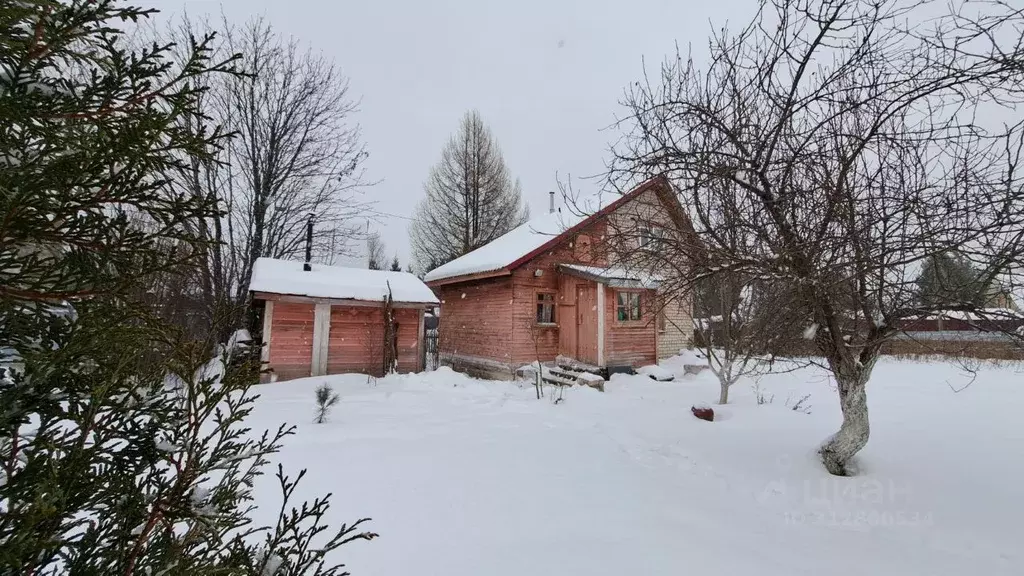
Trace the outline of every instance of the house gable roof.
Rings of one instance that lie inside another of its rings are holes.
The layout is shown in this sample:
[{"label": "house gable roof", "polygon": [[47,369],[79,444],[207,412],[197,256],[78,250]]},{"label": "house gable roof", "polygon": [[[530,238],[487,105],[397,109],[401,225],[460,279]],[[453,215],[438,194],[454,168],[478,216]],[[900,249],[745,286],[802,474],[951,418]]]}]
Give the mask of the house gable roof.
[{"label": "house gable roof", "polygon": [[304,271],[303,262],[268,258],[258,258],[254,265],[250,285],[251,292],[331,299],[381,302],[390,289],[394,302],[426,304],[438,304],[438,300],[429,287],[411,273],[331,266],[313,263],[311,271]]},{"label": "house gable roof", "polygon": [[667,179],[661,176],[646,181],[627,193],[601,206],[590,215],[563,214],[559,212],[545,214],[528,222],[487,244],[429,272],[424,281],[433,286],[509,274],[515,269],[554,247],[568,237],[649,190],[657,190],[659,199],[664,202],[668,199],[678,205]]}]

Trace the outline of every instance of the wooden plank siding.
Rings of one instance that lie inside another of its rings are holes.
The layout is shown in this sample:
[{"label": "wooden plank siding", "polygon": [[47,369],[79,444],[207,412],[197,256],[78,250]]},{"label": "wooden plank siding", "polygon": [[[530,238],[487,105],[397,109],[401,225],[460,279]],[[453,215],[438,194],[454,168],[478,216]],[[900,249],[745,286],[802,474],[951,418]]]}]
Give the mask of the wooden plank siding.
[{"label": "wooden plank siding", "polygon": [[[364,373],[380,376],[383,370],[383,307],[331,306],[327,347],[326,374]],[[271,308],[271,337],[267,360],[277,380],[285,380],[310,376],[313,357],[314,315],[315,304],[278,301]],[[415,308],[395,308],[394,317],[398,325],[397,338],[398,372],[414,372],[419,369],[421,352],[420,321],[422,310]]]},{"label": "wooden plank siding", "polygon": [[511,362],[513,299],[512,279],[507,276],[451,285],[444,285],[433,288],[441,303],[441,316],[439,326],[439,353],[442,359],[455,355],[489,359],[506,364]]},{"label": "wooden plank siding", "polygon": [[630,365],[636,367],[655,363],[657,358],[657,321],[652,315],[652,304],[657,292],[653,290],[638,291],[642,294],[640,321],[619,321],[616,315],[617,289],[605,287],[605,325],[606,329],[605,348],[605,364],[610,365]]},{"label": "wooden plank siding", "polygon": [[[577,318],[576,297],[578,283],[584,282],[577,277],[565,274],[559,274],[556,321],[564,319],[573,319]],[[566,323],[559,326],[559,341],[558,354],[570,357],[575,357],[577,353],[577,331],[574,326],[570,326]]]},{"label": "wooden plank siding", "polygon": [[310,376],[313,338],[314,308],[313,303],[298,303],[276,302],[272,309],[273,314],[271,329],[272,338],[268,358],[276,378],[281,380]]},{"label": "wooden plank siding", "polygon": [[[539,359],[543,362],[554,361],[559,352],[560,332],[564,328],[575,330],[575,314],[567,318],[558,316],[565,302],[574,303],[576,295],[575,289],[576,281],[560,285],[561,274],[557,270],[557,264],[572,263],[599,266],[607,266],[607,254],[604,247],[606,224],[600,219],[514,271],[512,275],[513,286],[512,339],[512,363],[518,366]],[[537,326],[536,321],[536,308],[537,294],[541,291],[556,292],[556,326]],[[560,288],[574,287],[571,292],[562,292]]]},{"label": "wooden plank siding", "polygon": [[[383,308],[332,306],[328,347],[327,372],[331,374],[344,373],[363,373],[380,376],[383,371],[384,333]],[[394,320],[398,325],[397,338],[398,372],[415,372],[419,365],[419,324],[420,310],[405,308],[394,309]]]},{"label": "wooden plank siding", "polygon": [[[609,237],[616,243],[613,247],[613,258],[627,267],[643,266],[651,262],[639,246],[637,222],[649,222],[661,227],[667,233],[672,234],[674,226],[664,206],[654,190],[646,190],[608,216]],[[690,292],[682,294],[672,294],[673,298],[661,306],[661,313],[665,316],[664,329],[658,333],[658,359],[678,354],[679,350],[692,345],[693,327],[692,319],[693,297]]]}]

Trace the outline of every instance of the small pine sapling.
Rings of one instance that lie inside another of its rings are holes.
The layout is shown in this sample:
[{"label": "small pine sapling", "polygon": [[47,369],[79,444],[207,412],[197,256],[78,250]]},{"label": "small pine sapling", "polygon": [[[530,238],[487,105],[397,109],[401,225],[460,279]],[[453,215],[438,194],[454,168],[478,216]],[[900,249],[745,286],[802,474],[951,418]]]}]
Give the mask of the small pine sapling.
[{"label": "small pine sapling", "polygon": [[331,408],[339,402],[340,398],[327,383],[325,383],[316,388],[315,394],[317,406],[316,410],[317,414],[316,419],[316,423],[322,423],[326,420]]}]

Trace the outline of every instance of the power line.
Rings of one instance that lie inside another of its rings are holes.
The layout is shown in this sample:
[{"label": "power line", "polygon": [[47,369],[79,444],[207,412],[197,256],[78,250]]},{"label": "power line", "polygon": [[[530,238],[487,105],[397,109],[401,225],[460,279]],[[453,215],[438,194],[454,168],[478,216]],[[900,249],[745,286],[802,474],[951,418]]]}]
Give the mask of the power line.
[{"label": "power line", "polygon": [[384,216],[397,218],[411,221],[415,219],[408,216],[399,215],[375,210],[371,210],[370,213],[377,216]]}]

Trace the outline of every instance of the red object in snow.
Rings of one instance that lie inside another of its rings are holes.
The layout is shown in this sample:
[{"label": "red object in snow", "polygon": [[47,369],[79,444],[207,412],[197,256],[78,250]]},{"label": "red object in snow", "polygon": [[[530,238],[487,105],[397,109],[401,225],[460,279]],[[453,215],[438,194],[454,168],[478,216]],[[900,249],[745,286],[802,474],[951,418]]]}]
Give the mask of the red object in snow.
[{"label": "red object in snow", "polygon": [[714,412],[712,408],[708,407],[701,407],[693,406],[691,410],[694,416],[705,421],[714,422]]}]

